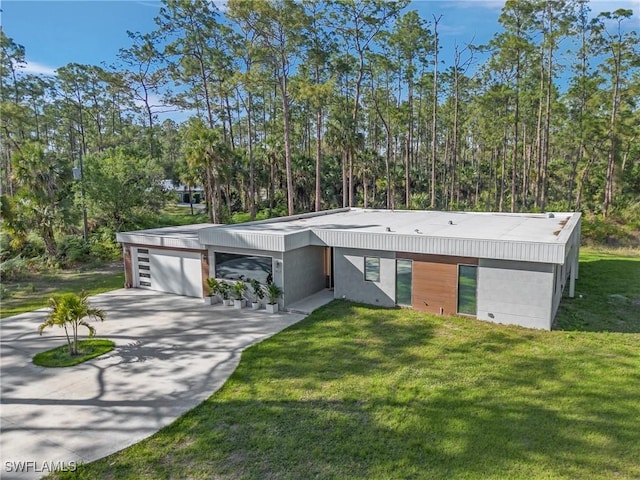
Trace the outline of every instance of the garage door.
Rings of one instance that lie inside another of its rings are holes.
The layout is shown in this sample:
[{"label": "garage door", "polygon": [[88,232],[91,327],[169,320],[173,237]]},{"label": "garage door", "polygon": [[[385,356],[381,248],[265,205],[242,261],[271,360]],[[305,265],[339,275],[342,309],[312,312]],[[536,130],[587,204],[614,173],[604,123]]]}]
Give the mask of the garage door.
[{"label": "garage door", "polygon": [[197,252],[191,252],[176,250],[162,250],[137,248],[136,271],[137,287],[188,296],[197,297],[202,297],[202,279],[201,254]]}]

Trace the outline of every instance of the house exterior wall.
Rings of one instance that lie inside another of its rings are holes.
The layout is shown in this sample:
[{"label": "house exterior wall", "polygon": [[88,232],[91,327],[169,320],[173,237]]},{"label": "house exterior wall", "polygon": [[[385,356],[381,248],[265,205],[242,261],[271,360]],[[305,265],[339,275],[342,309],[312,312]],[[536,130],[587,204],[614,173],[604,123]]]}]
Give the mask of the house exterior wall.
[{"label": "house exterior wall", "polygon": [[478,267],[477,310],[477,318],[497,323],[521,325],[525,327],[550,330],[552,325],[552,309],[555,277],[554,272],[555,265],[536,263],[486,259],[480,259]]},{"label": "house exterior wall", "polygon": [[[396,275],[395,262],[395,252],[342,248],[334,248],[334,292],[335,298],[344,298],[353,301],[389,307],[395,306],[395,279]],[[379,282],[364,281],[364,265],[365,257],[380,257],[380,278]]]},{"label": "house exterior wall", "polygon": [[321,290],[325,288],[324,257],[324,247],[310,246],[283,253],[283,269],[284,279],[283,284],[284,296],[284,306],[285,308],[293,303]]}]

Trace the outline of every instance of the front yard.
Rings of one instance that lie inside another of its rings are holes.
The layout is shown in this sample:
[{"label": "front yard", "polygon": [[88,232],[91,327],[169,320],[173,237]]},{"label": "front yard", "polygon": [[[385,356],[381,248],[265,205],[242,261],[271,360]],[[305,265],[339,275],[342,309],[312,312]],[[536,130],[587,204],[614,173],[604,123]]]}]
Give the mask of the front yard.
[{"label": "front yard", "polygon": [[[247,350],[236,372],[219,392],[163,430],[143,442],[68,474],[68,478],[154,479],[159,478],[278,478],[396,479],[400,478],[463,479],[614,479],[640,478],[640,313],[634,303],[640,296],[640,258],[632,256],[600,258],[594,251],[581,267],[577,291],[584,296],[563,306],[559,320],[560,331],[544,332],[494,325],[466,318],[430,316],[407,310],[388,310],[336,301],[288,330]],[[615,319],[606,318],[610,308],[591,311],[611,295],[627,297],[629,303],[616,296]]]},{"label": "front yard", "polygon": [[54,272],[31,274],[20,280],[4,283],[3,297],[1,301],[0,318],[3,318],[46,307],[49,298],[53,295],[68,293],[78,293],[84,289],[92,295],[124,287],[124,277],[123,266],[120,262],[112,264],[86,270],[78,269],[62,270]]}]

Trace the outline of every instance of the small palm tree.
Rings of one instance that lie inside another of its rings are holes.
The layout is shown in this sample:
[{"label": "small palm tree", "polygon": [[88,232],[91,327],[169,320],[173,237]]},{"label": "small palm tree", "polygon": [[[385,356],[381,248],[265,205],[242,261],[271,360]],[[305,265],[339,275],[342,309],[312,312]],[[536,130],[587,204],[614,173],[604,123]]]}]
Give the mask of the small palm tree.
[{"label": "small palm tree", "polygon": [[[41,336],[44,329],[51,326],[59,326],[64,328],[71,355],[78,355],[78,331],[80,326],[86,327],[89,331],[89,337],[95,336],[95,328],[88,323],[83,319],[90,318],[104,320],[106,315],[102,310],[91,306],[88,300],[88,294],[82,290],[80,295],[71,293],[49,298],[49,307],[51,310],[45,322],[37,328]],[[72,329],[70,338],[68,327]]]}]

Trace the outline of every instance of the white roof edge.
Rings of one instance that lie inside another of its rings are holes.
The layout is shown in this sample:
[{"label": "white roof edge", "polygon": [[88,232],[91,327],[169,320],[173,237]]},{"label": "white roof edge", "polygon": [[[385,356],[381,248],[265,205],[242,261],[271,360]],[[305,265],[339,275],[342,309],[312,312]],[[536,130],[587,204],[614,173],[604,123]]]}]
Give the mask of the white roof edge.
[{"label": "white roof edge", "polygon": [[[360,233],[318,229],[312,232],[322,241],[326,239],[322,237],[333,236],[332,247],[385,251],[391,251],[432,255],[469,257],[506,260],[540,263],[551,263],[560,264],[564,263],[565,244],[558,242],[538,242],[511,240],[495,240],[471,238],[445,237],[423,237],[431,240],[434,248],[429,248],[426,243],[422,243],[420,248],[406,247],[418,238],[414,235],[398,234],[391,236],[381,233],[364,232]],[[508,245],[520,250],[519,254],[510,254],[503,247]],[[532,247],[547,250],[549,255],[532,252]],[[336,242],[336,237],[348,237],[349,242]],[[487,250],[493,252],[490,254],[484,254],[479,250]],[[366,238],[366,242],[360,242],[359,238]],[[378,239],[380,243],[376,244]],[[453,247],[448,249],[444,247]]]},{"label": "white roof edge", "polygon": [[140,234],[133,232],[120,232],[116,234],[116,240],[121,243],[136,244],[150,246],[177,248],[183,248],[203,250],[206,249],[198,240],[167,236],[150,235]]}]

